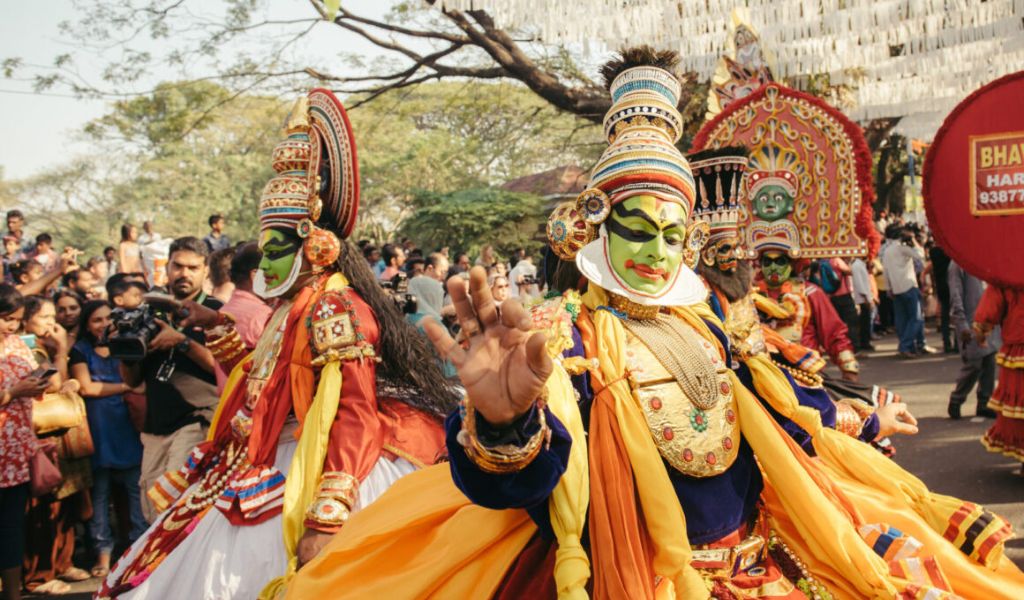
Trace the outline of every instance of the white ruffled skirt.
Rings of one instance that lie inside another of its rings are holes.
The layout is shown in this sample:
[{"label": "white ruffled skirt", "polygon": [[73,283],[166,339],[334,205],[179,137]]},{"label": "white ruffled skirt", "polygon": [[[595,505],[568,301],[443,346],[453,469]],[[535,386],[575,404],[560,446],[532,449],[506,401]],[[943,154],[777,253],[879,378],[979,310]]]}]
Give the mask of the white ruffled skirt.
[{"label": "white ruffled skirt", "polygon": [[[174,598],[202,600],[254,600],[269,581],[286,573],[287,557],[282,540],[282,516],[278,515],[258,525],[246,526],[233,526],[220,511],[214,508],[209,511],[181,544],[172,551],[142,585],[118,597],[131,600],[162,600]],[[371,503],[401,477],[416,470],[413,464],[402,458],[391,460],[383,456],[361,485],[356,510]],[[281,436],[274,464],[286,477],[297,443],[292,436]],[[115,582],[123,570],[135,557],[153,530],[152,527],[132,545],[108,576],[108,583]]]}]

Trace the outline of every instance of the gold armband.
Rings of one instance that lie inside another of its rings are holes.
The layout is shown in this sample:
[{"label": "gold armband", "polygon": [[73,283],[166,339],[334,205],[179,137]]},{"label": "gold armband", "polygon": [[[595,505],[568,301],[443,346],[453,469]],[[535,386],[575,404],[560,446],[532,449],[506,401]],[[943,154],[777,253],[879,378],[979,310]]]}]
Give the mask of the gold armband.
[{"label": "gold armband", "polygon": [[547,424],[542,400],[538,400],[537,406],[540,426],[537,432],[521,447],[511,444],[507,444],[490,448],[483,445],[479,440],[476,433],[476,415],[471,402],[467,397],[464,401],[465,413],[462,428],[458,440],[463,447],[468,458],[482,470],[489,473],[502,474],[520,471],[536,458],[545,444],[550,438],[550,430]]},{"label": "gold armband", "polygon": [[854,354],[851,350],[844,350],[839,353],[837,359],[840,370],[847,373],[859,373],[859,365]]},{"label": "gold armband", "polygon": [[857,410],[850,405],[842,401],[835,402],[836,412],[836,420],[835,429],[853,438],[859,438],[862,431],[864,422]]},{"label": "gold armband", "polygon": [[306,511],[306,519],[328,526],[340,526],[346,522],[358,500],[359,482],[355,477],[343,472],[325,472],[321,477],[317,496]]},{"label": "gold armband", "polygon": [[225,313],[218,313],[219,317],[217,326],[207,332],[207,340],[206,345],[217,362],[223,364],[228,364],[244,355],[248,350],[235,328],[233,317]]}]

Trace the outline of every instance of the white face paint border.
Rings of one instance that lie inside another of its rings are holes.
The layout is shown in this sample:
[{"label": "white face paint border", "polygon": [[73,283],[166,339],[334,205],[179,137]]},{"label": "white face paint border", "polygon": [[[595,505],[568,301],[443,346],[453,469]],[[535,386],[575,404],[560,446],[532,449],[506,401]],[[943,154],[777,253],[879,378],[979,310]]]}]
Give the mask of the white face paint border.
[{"label": "white face paint border", "polygon": [[575,261],[578,269],[590,282],[607,291],[626,298],[638,304],[648,306],[682,306],[696,304],[706,301],[709,292],[700,277],[683,262],[679,266],[672,282],[656,295],[645,294],[628,287],[615,273],[610,262],[608,248],[609,236],[606,226],[602,225],[597,238],[578,252]]},{"label": "white face paint border", "polygon": [[298,254],[293,262],[292,268],[287,278],[278,285],[272,288],[268,288],[263,270],[258,268],[253,280],[253,292],[258,296],[266,300],[277,298],[283,296],[290,290],[301,275],[303,260],[302,251],[302,247],[299,245]]}]

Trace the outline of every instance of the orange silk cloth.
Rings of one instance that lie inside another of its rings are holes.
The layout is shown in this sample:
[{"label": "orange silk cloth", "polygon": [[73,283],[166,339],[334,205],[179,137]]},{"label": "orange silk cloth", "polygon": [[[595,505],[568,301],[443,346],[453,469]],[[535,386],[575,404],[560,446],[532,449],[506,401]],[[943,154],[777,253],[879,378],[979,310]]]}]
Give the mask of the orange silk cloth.
[{"label": "orange silk cloth", "polygon": [[487,599],[494,593],[510,567],[537,529],[525,510],[490,510],[473,504],[454,486],[447,463],[424,469],[403,477],[370,507],[355,514],[340,534],[335,536],[313,561],[304,566],[291,581],[286,598],[292,600],[331,598],[442,598]]}]

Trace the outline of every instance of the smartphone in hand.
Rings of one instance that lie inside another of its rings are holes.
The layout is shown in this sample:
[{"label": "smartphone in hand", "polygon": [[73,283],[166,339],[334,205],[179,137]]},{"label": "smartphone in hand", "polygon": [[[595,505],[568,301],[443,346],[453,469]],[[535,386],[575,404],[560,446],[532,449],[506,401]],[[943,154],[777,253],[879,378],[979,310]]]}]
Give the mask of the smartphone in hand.
[{"label": "smartphone in hand", "polygon": [[30,373],[30,376],[46,380],[58,373],[58,369],[50,365],[46,367],[40,367]]}]

